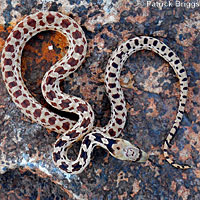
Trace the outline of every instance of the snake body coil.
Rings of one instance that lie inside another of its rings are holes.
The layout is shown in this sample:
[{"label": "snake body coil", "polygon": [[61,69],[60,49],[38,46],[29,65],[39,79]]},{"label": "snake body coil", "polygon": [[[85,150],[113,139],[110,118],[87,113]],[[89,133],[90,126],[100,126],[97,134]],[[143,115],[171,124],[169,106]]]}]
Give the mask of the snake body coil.
[{"label": "snake body coil", "polygon": [[[38,12],[25,18],[17,24],[8,37],[3,50],[1,62],[3,78],[9,93],[15,103],[27,117],[47,128],[62,134],[54,144],[53,160],[55,165],[65,172],[77,174],[82,172],[89,163],[92,150],[98,145],[108,150],[110,154],[121,160],[128,160],[141,162],[145,162],[148,158],[147,154],[139,148],[129,143],[128,141],[117,138],[123,130],[126,120],[127,111],[122,90],[119,82],[120,72],[123,65],[127,58],[133,53],[142,49],[151,50],[157,53],[167,61],[171,65],[179,79],[181,92],[177,116],[171,130],[164,143],[164,155],[167,161],[175,167],[183,169],[190,168],[186,165],[179,165],[170,159],[167,151],[170,146],[170,143],[177,130],[182,119],[187,96],[187,76],[185,70],[180,61],[173,51],[163,43],[156,39],[146,36],[133,38],[120,45],[112,54],[109,60],[106,68],[105,83],[108,96],[111,103],[111,118],[108,124],[104,127],[93,127],[94,113],[90,104],[77,97],[63,93],[60,88],[60,82],[76,70],[82,63],[85,57],[87,46],[86,39],[84,33],[78,24],[71,18],[56,12]],[[48,30],[58,31],[68,38],[69,44],[68,53],[47,71],[43,79],[41,88],[44,97],[47,102],[55,108],[63,111],[76,113],[79,117],[78,121],[76,122],[60,116],[50,111],[39,103],[35,99],[29,92],[23,81],[21,73],[21,57],[23,48],[28,40],[39,32]],[[67,158],[67,150],[76,142],[82,138],[82,143],[78,157],[74,162]]]}]

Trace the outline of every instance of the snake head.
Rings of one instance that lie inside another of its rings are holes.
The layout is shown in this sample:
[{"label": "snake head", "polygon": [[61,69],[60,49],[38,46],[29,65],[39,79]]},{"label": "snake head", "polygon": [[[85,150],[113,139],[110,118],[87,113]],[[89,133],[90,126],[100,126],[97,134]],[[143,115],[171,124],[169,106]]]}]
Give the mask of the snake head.
[{"label": "snake head", "polygon": [[113,156],[121,160],[125,160],[137,162],[146,162],[148,160],[148,156],[147,153],[142,150],[136,146],[125,140],[119,139],[117,143],[114,145],[113,146]]}]

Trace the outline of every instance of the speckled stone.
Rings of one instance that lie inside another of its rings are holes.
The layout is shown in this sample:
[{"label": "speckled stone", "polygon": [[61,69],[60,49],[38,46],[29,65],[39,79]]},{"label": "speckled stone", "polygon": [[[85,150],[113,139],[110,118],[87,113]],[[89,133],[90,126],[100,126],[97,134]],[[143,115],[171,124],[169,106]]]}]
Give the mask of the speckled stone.
[{"label": "speckled stone", "polygon": [[[12,1],[1,0],[0,5],[0,50],[2,50],[5,41],[9,33],[17,22],[21,20],[25,15],[41,10],[53,10],[69,15],[81,25],[86,35],[88,44],[88,51],[86,59],[83,65],[62,84],[64,92],[78,96],[90,102],[95,112],[95,126],[104,126],[108,122],[110,114],[110,104],[105,92],[104,83],[104,73],[107,62],[112,51],[123,41],[135,36],[142,35],[154,36],[167,44],[171,49],[175,51],[182,61],[186,69],[189,79],[189,89],[188,100],[182,123],[173,142],[171,153],[180,163],[187,163],[192,165],[192,169],[184,171],[173,168],[164,160],[162,152],[162,144],[173,123],[178,105],[179,91],[178,80],[173,71],[164,60],[152,52],[142,51],[130,56],[125,64],[121,74],[121,83],[127,103],[128,114],[126,126],[121,137],[132,142],[148,152],[153,161],[142,164],[127,162],[118,160],[109,155],[105,150],[99,148],[94,150],[91,163],[81,175],[65,175],[52,164],[51,153],[58,134],[47,130],[26,118],[15,105],[8,94],[0,74],[0,160],[4,160],[9,163],[12,169],[7,169],[4,164],[0,166],[0,199],[53,199],[86,199],[94,200],[133,199],[196,200],[200,200],[200,103],[200,61],[199,57],[200,47],[200,21],[199,6],[191,1],[178,6],[178,1],[173,1],[171,5],[163,5],[157,1],[93,0],[76,1],[72,0],[58,0],[54,2],[44,0]],[[62,35],[54,32],[43,32],[32,38],[26,45],[23,53],[22,66],[23,77],[26,85],[37,100],[41,102],[44,106],[48,106],[41,95],[40,86],[43,74],[58,60],[62,57],[67,50],[67,42]],[[78,154],[79,145],[74,145],[71,154]],[[61,115],[68,116],[62,112],[50,108]],[[48,46],[53,46],[53,51],[48,50]],[[76,115],[72,116],[76,120]]]}]

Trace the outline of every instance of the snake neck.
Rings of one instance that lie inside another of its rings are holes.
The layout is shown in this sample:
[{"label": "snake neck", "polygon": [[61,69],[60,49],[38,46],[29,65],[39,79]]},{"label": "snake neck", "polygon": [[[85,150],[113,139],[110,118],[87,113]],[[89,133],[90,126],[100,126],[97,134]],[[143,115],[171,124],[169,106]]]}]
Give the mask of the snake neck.
[{"label": "snake neck", "polygon": [[138,162],[145,162],[148,158],[147,154],[142,150],[129,142],[125,140],[116,138],[112,138],[108,136],[106,136],[100,132],[94,132],[87,134],[82,141],[78,156],[77,156],[76,160],[70,160],[67,155],[68,151],[71,147],[76,141],[75,139],[71,139],[67,138],[63,139],[60,139],[56,142],[54,151],[53,156],[53,158],[55,165],[59,167],[59,168],[67,173],[75,174],[79,174],[80,173],[86,168],[89,163],[91,159],[91,154],[94,148],[98,146],[103,148],[108,151],[111,155],[118,159],[123,160]]}]

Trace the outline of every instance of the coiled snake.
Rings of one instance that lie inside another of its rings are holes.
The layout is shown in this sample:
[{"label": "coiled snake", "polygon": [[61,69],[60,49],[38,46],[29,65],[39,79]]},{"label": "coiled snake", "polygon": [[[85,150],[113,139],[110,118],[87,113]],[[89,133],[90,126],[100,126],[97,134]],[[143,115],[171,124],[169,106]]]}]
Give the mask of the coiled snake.
[{"label": "coiled snake", "polygon": [[[120,72],[123,65],[129,56],[133,53],[143,49],[155,51],[170,64],[178,77],[180,82],[180,100],[177,115],[174,123],[164,143],[164,155],[167,161],[176,168],[187,169],[189,165],[179,165],[170,159],[167,151],[170,146],[170,143],[177,130],[182,119],[187,96],[188,85],[186,72],[179,59],[171,49],[163,43],[155,38],[144,36],[131,39],[121,44],[112,54],[107,65],[105,75],[105,83],[106,89],[111,105],[111,117],[109,123],[104,127],[93,127],[94,113],[89,103],[77,97],[63,93],[60,88],[60,82],[76,70],[82,63],[85,57],[87,46],[86,39],[84,33],[80,27],[74,20],[69,17],[57,12],[39,12],[26,17],[16,25],[6,40],[2,53],[1,64],[3,77],[8,91],[15,103],[27,117],[47,128],[62,134],[54,144],[53,159],[55,165],[65,172],[76,174],[81,173],[90,162],[90,156],[92,151],[95,146],[99,146],[108,150],[110,154],[119,159],[126,160],[145,162],[148,158],[147,154],[139,148],[122,139],[118,138],[124,127],[127,113],[123,93],[119,82]],[[43,95],[47,102],[54,107],[62,111],[71,112],[78,114],[79,118],[77,122],[68,119],[60,116],[50,111],[39,103],[35,99],[29,92],[23,81],[21,73],[21,54],[26,42],[33,36],[42,31],[52,30],[61,32],[69,40],[69,49],[67,54],[46,72],[41,85]],[[82,139],[82,142],[78,156],[76,160],[72,161],[67,157],[67,151],[74,143]]]}]

